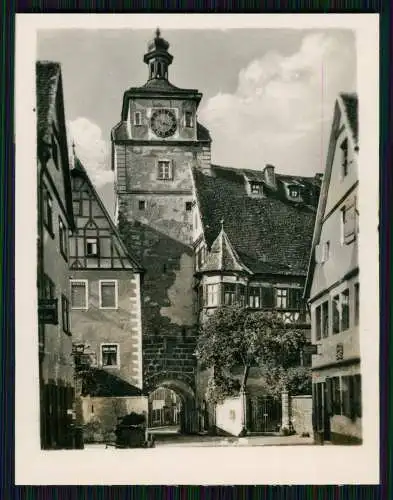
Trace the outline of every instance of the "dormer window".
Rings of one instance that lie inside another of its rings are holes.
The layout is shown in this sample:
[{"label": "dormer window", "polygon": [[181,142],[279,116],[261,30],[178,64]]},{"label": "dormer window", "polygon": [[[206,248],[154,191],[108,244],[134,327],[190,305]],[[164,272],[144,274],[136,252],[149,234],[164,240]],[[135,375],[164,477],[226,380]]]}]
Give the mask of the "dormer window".
[{"label": "dormer window", "polygon": [[342,178],[346,177],[348,173],[348,140],[344,139],[340,146],[341,152],[341,168]]},{"label": "dormer window", "polygon": [[261,188],[260,184],[255,182],[251,182],[250,184],[251,194],[260,194],[261,190]]},{"label": "dormer window", "polygon": [[300,193],[299,192],[299,188],[296,186],[289,186],[289,196],[292,198],[298,198]]},{"label": "dormer window", "polygon": [[86,257],[98,257],[98,238],[87,238],[86,241]]},{"label": "dormer window", "polygon": [[137,126],[141,126],[142,124],[142,119],[141,112],[135,112],[134,115],[134,125]]},{"label": "dormer window", "polygon": [[193,126],[193,114],[194,113],[186,111],[188,112],[185,112],[185,127],[190,128],[194,127]]}]

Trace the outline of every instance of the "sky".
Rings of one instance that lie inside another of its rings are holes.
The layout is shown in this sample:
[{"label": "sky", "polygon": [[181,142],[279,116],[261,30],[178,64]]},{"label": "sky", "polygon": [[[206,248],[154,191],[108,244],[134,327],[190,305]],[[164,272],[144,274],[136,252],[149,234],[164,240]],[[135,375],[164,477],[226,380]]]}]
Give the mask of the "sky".
[{"label": "sky", "polygon": [[[204,95],[198,110],[198,120],[209,129],[212,137],[212,163],[241,168],[263,169],[266,163],[274,165],[279,173],[309,175],[324,171],[334,102],[339,92],[356,92],[356,42],[354,31],[341,29],[320,29],[316,30],[255,28],[251,29],[162,30],[162,35],[170,44],[169,52],[175,57],[169,69],[169,79],[174,85],[184,88],[196,88]],[[145,84],[148,72],[142,58],[156,27],[149,29],[88,29],[39,30],[37,44],[37,59],[61,62],[69,147],[75,141],[77,153],[111,213],[114,207],[113,176],[110,165],[110,129],[120,121],[123,93],[127,88]]]}]

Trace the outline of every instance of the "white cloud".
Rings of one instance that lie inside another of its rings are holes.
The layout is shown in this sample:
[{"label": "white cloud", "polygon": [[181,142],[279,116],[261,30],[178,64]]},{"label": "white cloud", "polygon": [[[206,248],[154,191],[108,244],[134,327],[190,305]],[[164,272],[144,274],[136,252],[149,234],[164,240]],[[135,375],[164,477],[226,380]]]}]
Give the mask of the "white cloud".
[{"label": "white cloud", "polygon": [[74,120],[67,123],[69,144],[71,156],[72,152],[72,143],[75,142],[75,151],[77,156],[81,161],[95,186],[99,188],[108,183],[113,182],[113,173],[110,169],[110,160],[108,143],[103,138],[100,127],[86,118],[79,117]]},{"label": "white cloud", "polygon": [[[315,33],[305,36],[298,51],[289,56],[284,56],[276,52],[267,53],[260,59],[254,60],[239,72],[237,90],[232,94],[219,94],[209,99],[200,109],[199,118],[202,123],[209,128],[213,139],[212,151],[213,161],[220,164],[252,168],[262,168],[265,163],[274,163],[279,171],[290,173],[311,174],[321,169],[321,160],[324,155],[333,111],[334,101],[340,91],[352,91],[355,79],[355,51],[337,35]],[[321,136],[324,142],[321,147]]]}]

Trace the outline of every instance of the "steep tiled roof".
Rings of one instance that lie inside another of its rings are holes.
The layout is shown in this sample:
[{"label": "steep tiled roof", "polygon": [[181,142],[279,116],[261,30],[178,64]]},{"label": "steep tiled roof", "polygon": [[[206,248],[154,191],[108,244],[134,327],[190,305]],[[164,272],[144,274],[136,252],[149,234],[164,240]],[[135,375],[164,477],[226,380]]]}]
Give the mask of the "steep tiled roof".
[{"label": "steep tiled roof", "polygon": [[50,136],[51,132],[52,121],[54,117],[54,111],[59,80],[61,72],[59,63],[47,61],[36,61],[36,94],[37,116],[37,127],[38,137],[46,139],[46,136]]},{"label": "steep tiled roof", "polygon": [[197,169],[192,170],[207,244],[210,248],[221,229],[221,220],[225,220],[225,232],[243,265],[256,273],[305,274],[307,268],[315,217],[315,210],[303,204],[294,204],[270,193],[264,197],[252,197],[247,194],[244,184],[244,170],[228,168],[212,165],[211,170],[212,175],[207,175]]},{"label": "steep tiled roof", "polygon": [[222,224],[222,228],[218,236],[212,245],[206,261],[201,270],[202,272],[209,271],[243,271],[250,272],[242,263],[231,243]]},{"label": "steep tiled roof", "polygon": [[358,144],[358,99],[357,94],[353,93],[352,94],[346,93],[341,93],[340,96],[342,100],[344,105],[345,111],[356,145]]}]

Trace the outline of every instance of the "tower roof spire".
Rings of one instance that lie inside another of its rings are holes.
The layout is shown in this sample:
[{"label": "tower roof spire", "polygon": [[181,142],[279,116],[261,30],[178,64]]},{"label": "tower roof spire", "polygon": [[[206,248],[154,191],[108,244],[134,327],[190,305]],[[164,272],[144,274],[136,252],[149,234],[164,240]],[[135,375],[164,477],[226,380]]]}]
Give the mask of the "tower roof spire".
[{"label": "tower roof spire", "polygon": [[168,66],[172,63],[173,57],[168,51],[169,47],[169,43],[161,36],[161,31],[159,27],[156,27],[155,36],[148,44],[148,50],[144,57],[144,61],[149,67],[149,80],[154,79],[168,79]]}]

